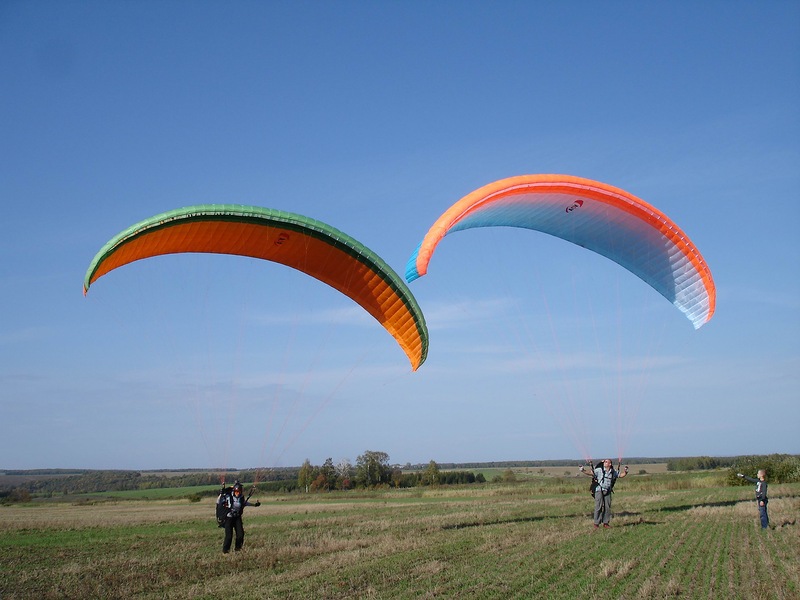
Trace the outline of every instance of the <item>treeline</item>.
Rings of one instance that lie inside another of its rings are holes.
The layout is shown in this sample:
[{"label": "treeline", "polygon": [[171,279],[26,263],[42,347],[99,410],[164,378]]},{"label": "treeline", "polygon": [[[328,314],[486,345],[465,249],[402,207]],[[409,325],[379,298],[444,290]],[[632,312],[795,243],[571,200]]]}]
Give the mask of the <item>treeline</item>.
[{"label": "treeline", "polygon": [[340,461],[335,465],[330,457],[320,466],[311,465],[310,461],[306,460],[298,472],[298,488],[304,492],[359,489],[404,488],[428,485],[441,485],[483,483],[485,479],[482,474],[476,474],[471,471],[442,471],[436,461],[431,461],[423,470],[407,471],[400,467],[389,463],[389,456],[386,452],[368,450],[358,457],[355,466],[346,459]]},{"label": "treeline", "polygon": [[[55,472],[50,473],[53,477],[43,477],[47,472],[40,470],[35,473],[36,477],[22,482],[16,482],[12,485],[3,485],[0,477],[0,498],[11,496],[11,492],[24,490],[27,494],[43,497],[58,495],[90,494],[114,491],[124,491],[219,485],[221,477],[219,474],[201,470],[167,475],[148,472],[117,470],[86,470],[77,474],[65,475]],[[270,483],[282,480],[296,481],[297,469],[275,469],[262,473],[255,471],[239,471],[228,474],[229,480],[255,481],[259,480]],[[12,474],[17,476],[33,474],[19,471]],[[6,471],[7,475],[12,475],[11,471]]]},{"label": "treeline", "polygon": [[768,480],[775,483],[787,483],[800,481],[800,456],[785,454],[772,454],[770,455],[752,455],[729,457],[689,457],[669,459],[667,465],[667,471],[683,471],[728,469],[727,480],[732,485],[744,485],[749,483],[737,477],[737,473],[742,473],[753,478],[759,469],[766,469]]},{"label": "treeline", "polygon": [[138,471],[108,470],[84,471],[83,473],[64,476],[60,475],[49,478],[38,477],[16,485],[15,488],[23,488],[31,494],[43,496],[97,493],[111,491],[124,491],[213,484],[219,482],[219,478],[209,473],[201,472],[169,477],[154,475],[145,475]]},{"label": "treeline", "polygon": [[[237,479],[243,482],[255,483],[260,491],[280,493],[362,489],[409,488],[420,486],[473,484],[486,482],[482,473],[473,471],[484,468],[506,468],[506,472],[492,481],[513,481],[515,476],[510,467],[573,466],[577,461],[509,461],[474,463],[437,463],[432,460],[426,465],[390,465],[387,452],[367,451],[352,465],[346,458],[335,464],[329,457],[322,465],[314,466],[307,459],[301,467],[290,467],[229,471],[224,476],[228,484]],[[212,486],[206,494],[214,494],[223,477],[218,473],[201,470],[164,471],[86,470],[40,469],[25,471],[3,471],[10,476],[7,483],[0,476],[0,502],[27,501],[33,496],[44,497],[136,490]],[[731,485],[747,485],[746,481],[735,476],[740,472],[753,478],[759,469],[766,469],[769,483],[800,482],[800,455],[773,454],[758,456],[721,457],[687,457],[666,459],[668,471],[728,469],[728,480]],[[664,461],[664,459],[632,459],[625,463]],[[31,477],[21,482],[19,477]]]},{"label": "treeline", "polygon": [[93,471],[90,469],[33,469],[29,470],[1,470],[3,475],[12,476],[31,476],[54,475],[70,475],[87,473]]},{"label": "treeline", "polygon": [[409,473],[403,472],[395,487],[406,488],[410,488],[419,486],[442,485],[457,485],[481,483],[485,483],[486,479],[482,473],[475,474],[473,471],[440,471],[439,466],[435,464],[432,468],[430,464],[424,471],[413,472]]},{"label": "treeline", "polygon": [[667,460],[667,471],[673,471],[710,470],[729,467],[736,463],[737,457],[717,457],[701,456],[699,457],[694,457],[672,458]]},{"label": "treeline", "polygon": [[746,456],[738,457],[728,470],[727,479],[729,485],[753,485],[749,482],[738,477],[736,473],[741,473],[755,479],[759,469],[765,469],[768,483],[785,483],[800,482],[800,455],[772,454],[759,456]]},{"label": "treeline", "polygon": [[[160,471],[88,470],[66,472],[61,470],[14,471],[13,485],[4,485],[0,477],[0,502],[27,501],[32,497],[46,497],[128,491],[210,486],[207,491],[192,496],[215,495],[223,479],[228,486],[236,480],[255,485],[262,492],[286,493],[360,489],[405,488],[420,486],[485,483],[484,475],[467,470],[441,470],[433,460],[423,470],[406,472],[398,466],[389,464],[389,456],[386,452],[367,451],[358,457],[355,466],[345,459],[336,464],[329,458],[322,465],[314,466],[307,459],[301,467],[230,471],[223,475],[202,470],[174,472]],[[20,476],[32,476],[20,483]]]},{"label": "treeline", "polygon": [[[471,470],[488,469],[525,468],[563,467],[572,467],[588,462],[584,460],[572,458],[572,459],[534,460],[520,460],[453,463],[438,463],[439,469],[446,470],[469,469]],[[622,463],[630,465],[641,464],[663,463],[673,459],[663,458],[631,457],[622,459]],[[407,470],[417,470],[426,468],[425,463],[417,464],[407,463],[403,468]],[[618,457],[611,457],[614,463],[618,462]],[[594,463],[598,462],[599,458],[591,460]],[[601,458],[609,458],[605,456]]]}]

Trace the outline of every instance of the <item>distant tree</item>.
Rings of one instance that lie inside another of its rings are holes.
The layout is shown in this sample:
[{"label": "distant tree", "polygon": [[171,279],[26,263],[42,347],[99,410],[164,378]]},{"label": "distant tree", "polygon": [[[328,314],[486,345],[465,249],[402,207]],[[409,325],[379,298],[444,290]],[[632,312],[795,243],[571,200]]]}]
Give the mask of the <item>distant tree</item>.
[{"label": "distant tree", "polygon": [[416,472],[410,473],[403,473],[399,483],[399,487],[404,488],[410,488],[415,487],[419,484],[420,480],[420,474]]},{"label": "distant tree", "polygon": [[401,467],[395,467],[391,468],[390,475],[390,480],[392,487],[396,488],[400,488],[402,484],[403,480],[403,473]]},{"label": "distant tree", "polygon": [[307,493],[313,480],[313,468],[308,458],[306,459],[302,465],[298,474],[298,487]]},{"label": "distant tree", "polygon": [[8,498],[10,502],[22,503],[31,502],[31,495],[27,489],[22,487],[18,487],[13,489],[9,495]]},{"label": "distant tree", "polygon": [[330,490],[334,486],[336,478],[336,469],[333,463],[333,459],[328,457],[320,469],[320,474],[324,477],[325,484],[323,489]]},{"label": "distant tree", "polygon": [[475,482],[476,480],[475,474],[471,471],[448,471],[444,472],[439,472],[438,479],[439,484],[448,485],[470,484]]},{"label": "distant tree", "polygon": [[434,460],[431,460],[428,465],[422,476],[421,484],[426,485],[438,485],[440,482],[440,473],[439,468],[437,464]]},{"label": "distant tree", "polygon": [[357,458],[356,467],[356,480],[359,486],[366,488],[373,488],[381,484],[389,483],[390,477],[390,470],[388,465],[389,457],[388,453],[377,451],[367,451]]},{"label": "distant tree", "polygon": [[509,468],[505,470],[502,476],[502,481],[505,483],[512,483],[517,481],[516,475],[514,474],[513,470]]},{"label": "distant tree", "polygon": [[344,458],[339,461],[336,466],[336,488],[342,490],[350,489],[352,476],[352,465],[348,459]]},{"label": "distant tree", "polygon": [[325,491],[329,489],[329,483],[325,477],[325,475],[320,471],[316,476],[310,486],[310,491]]}]

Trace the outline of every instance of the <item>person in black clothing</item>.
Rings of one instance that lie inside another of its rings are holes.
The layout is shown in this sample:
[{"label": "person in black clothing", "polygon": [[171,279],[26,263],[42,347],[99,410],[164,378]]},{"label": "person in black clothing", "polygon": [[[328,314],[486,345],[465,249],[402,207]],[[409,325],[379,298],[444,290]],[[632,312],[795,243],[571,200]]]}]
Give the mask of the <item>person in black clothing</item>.
[{"label": "person in black clothing", "polygon": [[217,501],[218,511],[225,516],[223,525],[225,531],[225,535],[222,549],[223,553],[228,553],[231,546],[234,530],[236,534],[234,550],[238,551],[242,548],[244,540],[244,532],[242,519],[242,515],[246,506],[261,506],[259,501],[252,503],[243,496],[243,488],[241,483],[237,480],[231,488],[224,488],[220,494]]},{"label": "person in black clothing", "polygon": [[756,484],[755,492],[759,513],[761,525],[761,529],[767,529],[769,525],[769,521],[767,509],[768,501],[766,477],[766,471],[762,469],[757,472],[757,479],[746,476],[741,473],[737,473],[737,476],[750,482]]}]

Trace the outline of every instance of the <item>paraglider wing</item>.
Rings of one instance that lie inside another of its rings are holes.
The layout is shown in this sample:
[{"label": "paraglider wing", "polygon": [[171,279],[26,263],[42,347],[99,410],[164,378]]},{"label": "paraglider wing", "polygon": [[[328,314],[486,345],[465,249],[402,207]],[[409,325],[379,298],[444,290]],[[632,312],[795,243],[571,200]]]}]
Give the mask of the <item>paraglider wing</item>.
[{"label": "paraglider wing", "polygon": [[698,250],[681,229],[662,212],[624,190],[588,179],[563,175],[525,175],[500,180],[478,189],[454,204],[435,222],[409,260],[406,269],[406,280],[410,282],[426,274],[431,257],[442,238],[451,232],[478,227],[506,226],[533,229],[558,237],[593,251],[616,262],[642,279],[681,310],[697,329],[711,318],[715,309],[715,288],[709,268]]},{"label": "paraglider wing", "polygon": [[397,341],[408,356],[414,371],[425,361],[428,348],[427,328],[422,312],[403,279],[376,254],[348,235],[319,221],[295,214],[271,209],[238,205],[199,205],[163,213],[134,225],[113,238],[99,251],[91,263],[84,280],[84,295],[97,279],[112,270],[137,260],[166,254],[185,253],[210,253],[246,256],[280,263],[305,273],[329,285],[351,298],[382,324]]}]

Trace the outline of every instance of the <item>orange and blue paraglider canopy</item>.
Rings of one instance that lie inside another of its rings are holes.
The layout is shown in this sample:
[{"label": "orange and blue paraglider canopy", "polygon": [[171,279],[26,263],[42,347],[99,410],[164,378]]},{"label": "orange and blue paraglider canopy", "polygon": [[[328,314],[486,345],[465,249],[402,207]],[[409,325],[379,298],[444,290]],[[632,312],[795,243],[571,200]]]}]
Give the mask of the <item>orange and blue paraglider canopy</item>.
[{"label": "orange and blue paraglider canopy", "polygon": [[589,179],[564,175],[524,175],[500,180],[477,189],[454,204],[437,219],[409,260],[406,269],[406,279],[410,282],[426,274],[429,263],[438,244],[449,233],[472,228],[502,226],[526,228],[550,234],[591,250],[616,262],[643,280],[671,302],[698,328],[714,315],[716,293],[711,273],[703,257],[685,233],[663,212],[624,190]]}]

